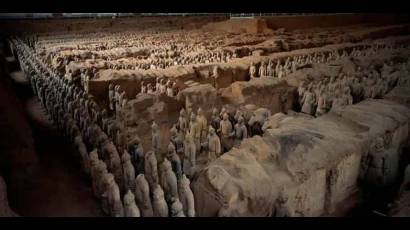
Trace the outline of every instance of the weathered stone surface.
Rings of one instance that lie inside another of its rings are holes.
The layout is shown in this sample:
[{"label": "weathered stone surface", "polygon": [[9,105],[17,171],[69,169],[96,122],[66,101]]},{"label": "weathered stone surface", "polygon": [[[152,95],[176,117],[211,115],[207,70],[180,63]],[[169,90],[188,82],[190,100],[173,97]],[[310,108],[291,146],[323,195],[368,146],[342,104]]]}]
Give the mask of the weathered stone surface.
[{"label": "weathered stone surface", "polygon": [[[243,141],[239,148],[231,150],[206,168],[192,183],[196,196],[197,212],[207,216],[216,215],[217,211],[224,206],[222,201],[229,201],[236,192],[240,198],[236,202],[243,216],[318,216],[335,211],[338,205],[354,193],[357,187],[357,182],[365,169],[361,166],[362,158],[367,156],[371,144],[377,137],[385,134],[388,129],[393,134],[392,149],[391,153],[397,155],[400,151],[400,147],[409,136],[408,128],[410,117],[410,110],[402,105],[386,100],[368,100],[355,105],[346,107],[337,112],[332,112],[315,119],[305,119],[301,117],[290,119],[282,119],[279,126],[271,125],[278,128],[268,129],[263,138],[257,136]],[[262,208],[257,210],[253,209],[251,204],[264,200]],[[253,191],[253,181],[257,181],[265,187]],[[203,203],[211,197],[219,197],[218,201]],[[251,168],[255,168],[257,173],[241,174],[240,172],[248,172]],[[235,164],[246,159],[247,164]],[[249,183],[235,183],[246,179]]]},{"label": "weathered stone surface", "polygon": [[237,209],[232,211],[239,212],[239,216],[270,216],[273,210],[272,208],[278,193],[277,187],[272,183],[265,167],[272,167],[268,162],[275,161],[275,157],[268,154],[270,146],[263,141],[261,137],[254,138],[245,140],[241,148],[237,149],[236,148],[225,154],[204,170],[203,174],[198,178],[192,186],[195,195],[196,213],[200,216],[216,216],[224,204],[235,205],[229,202],[233,197],[237,196],[235,203]]}]

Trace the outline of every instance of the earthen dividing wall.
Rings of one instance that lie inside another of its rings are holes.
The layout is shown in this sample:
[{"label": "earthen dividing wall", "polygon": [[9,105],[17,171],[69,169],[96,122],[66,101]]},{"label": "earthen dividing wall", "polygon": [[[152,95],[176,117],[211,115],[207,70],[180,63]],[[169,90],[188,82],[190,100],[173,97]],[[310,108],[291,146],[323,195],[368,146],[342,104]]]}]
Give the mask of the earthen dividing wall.
[{"label": "earthen dividing wall", "polygon": [[[233,203],[232,207],[242,211],[241,216],[264,216],[270,214],[266,212],[261,213],[248,207],[249,202],[264,199],[266,203],[262,210],[273,209],[276,216],[317,216],[330,214],[336,210],[338,205],[346,199],[354,194],[363,169],[361,164],[362,158],[372,154],[371,147],[377,138],[385,135],[386,131],[390,131],[395,140],[391,147],[387,149],[393,158],[400,153],[400,149],[408,142],[410,118],[410,109],[395,102],[381,99],[377,100],[367,100],[335,112],[331,112],[316,119],[293,118],[282,122],[277,129],[269,129],[262,139],[258,136],[245,140],[238,149],[234,149],[227,153],[210,165],[193,181],[192,186],[196,195],[197,211],[200,216],[212,216],[224,202],[228,202],[233,194],[239,193],[239,199]],[[242,175],[237,172],[250,170],[251,166],[262,169],[261,173],[270,177],[266,182],[279,189],[279,191],[260,190],[256,195],[249,186],[235,181],[257,179],[256,174]],[[205,204],[200,201],[206,197],[218,197],[222,201]],[[228,162],[236,162],[235,167]],[[225,184],[218,187],[219,183]],[[220,181],[232,181],[223,183]]]},{"label": "earthen dividing wall", "polygon": [[[283,60],[289,57],[313,54],[317,52],[331,52],[335,50],[349,50],[355,47],[370,44],[367,42],[359,43],[347,43],[331,45],[327,45],[319,48],[301,49],[288,52],[283,52],[271,54],[267,56],[253,56],[232,60],[231,63],[176,66],[165,69],[153,70],[106,70],[100,71],[98,77],[89,81],[89,91],[94,97],[97,102],[101,102],[105,101],[108,94],[108,87],[109,83],[118,84],[125,90],[129,99],[135,98],[136,93],[140,92],[140,84],[142,79],[146,83],[154,83],[156,77],[161,77],[168,78],[176,82],[180,90],[189,87],[185,84],[188,80],[204,84],[208,83],[219,89],[232,87],[232,83],[239,81],[245,81],[249,80],[249,67],[253,62],[257,67],[263,61],[282,59]],[[410,37],[405,36],[373,40],[374,43],[390,42],[403,43],[409,43]],[[220,77],[217,81],[211,76],[212,70],[216,64],[220,69]],[[300,81],[295,78],[284,78],[288,85],[293,87],[297,87]]]},{"label": "earthen dividing wall", "polygon": [[271,31],[270,30],[265,20],[257,19],[244,19],[240,18],[242,19],[231,19],[227,21],[218,22],[214,23],[210,23],[204,26],[203,29],[206,30],[213,30],[229,32],[234,33],[259,33]]}]

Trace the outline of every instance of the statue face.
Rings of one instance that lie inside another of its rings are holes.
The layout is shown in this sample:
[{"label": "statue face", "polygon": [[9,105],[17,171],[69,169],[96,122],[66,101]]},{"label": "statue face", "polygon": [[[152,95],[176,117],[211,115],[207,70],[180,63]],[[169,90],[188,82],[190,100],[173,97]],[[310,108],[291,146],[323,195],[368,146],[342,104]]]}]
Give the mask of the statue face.
[{"label": "statue face", "polygon": [[[192,112],[190,117],[190,121],[195,121],[196,117],[195,113],[193,112]],[[188,109],[189,109],[190,111],[191,107],[190,105]]]}]

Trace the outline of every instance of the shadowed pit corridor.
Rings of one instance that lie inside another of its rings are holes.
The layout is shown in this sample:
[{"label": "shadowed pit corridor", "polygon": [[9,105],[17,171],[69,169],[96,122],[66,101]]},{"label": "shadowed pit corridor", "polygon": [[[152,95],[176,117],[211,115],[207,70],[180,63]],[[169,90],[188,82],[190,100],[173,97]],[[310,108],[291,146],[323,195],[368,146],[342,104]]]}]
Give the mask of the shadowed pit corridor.
[{"label": "shadowed pit corridor", "polygon": [[32,179],[33,183],[24,187],[16,186],[10,186],[8,191],[11,208],[17,212],[20,216],[39,217],[48,217],[52,216],[56,217],[75,216],[85,217],[86,216],[102,216],[98,201],[94,198],[92,193],[91,182],[88,178],[81,170],[79,162],[80,159],[76,157],[69,144],[58,133],[49,120],[37,97],[31,96],[29,85],[21,84],[16,86],[16,91],[25,108],[32,127],[33,137],[35,144],[35,148],[39,161],[39,169],[38,173],[34,174]]}]

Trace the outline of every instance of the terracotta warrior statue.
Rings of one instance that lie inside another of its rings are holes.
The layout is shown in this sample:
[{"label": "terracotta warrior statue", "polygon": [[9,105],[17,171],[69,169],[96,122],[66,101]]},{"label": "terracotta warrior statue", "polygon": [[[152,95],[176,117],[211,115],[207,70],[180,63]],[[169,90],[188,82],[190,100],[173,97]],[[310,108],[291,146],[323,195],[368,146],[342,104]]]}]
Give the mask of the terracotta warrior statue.
[{"label": "terracotta warrior statue", "polygon": [[253,62],[252,62],[250,66],[249,73],[251,79],[258,77],[256,75],[256,67]]},{"label": "terracotta warrior statue", "polygon": [[216,130],[211,127],[209,129],[209,133],[207,142],[202,145],[206,146],[208,149],[208,155],[207,157],[208,163],[211,162],[221,155],[221,143],[219,138],[215,131]]},{"label": "terracotta warrior statue", "polygon": [[131,190],[128,190],[128,191],[124,197],[124,216],[127,217],[140,217],[140,211],[135,202],[135,198],[133,192],[132,194]]},{"label": "terracotta warrior statue", "polygon": [[150,191],[148,183],[146,179],[145,178],[144,174],[139,174],[136,178],[136,186],[134,191],[136,200],[136,202],[141,212],[142,217],[153,217],[153,211],[150,196]]},{"label": "terracotta warrior statue", "polygon": [[178,199],[177,182],[177,178],[175,174],[172,170],[171,162],[170,162],[165,158],[161,166],[161,187],[163,188],[165,195],[165,199],[168,203],[172,203],[177,197]]},{"label": "terracotta warrior statue", "polygon": [[183,170],[184,174],[185,174],[189,177],[191,177],[193,174],[195,169],[196,163],[196,146],[193,139],[192,135],[188,132],[186,133],[184,144],[184,151]]},{"label": "terracotta warrior statue", "polygon": [[135,171],[134,167],[131,162],[131,157],[128,153],[126,150],[122,156],[123,175],[124,177],[124,191],[131,190],[133,190],[135,187]]},{"label": "terracotta warrior statue", "polygon": [[123,206],[121,200],[119,188],[114,179],[114,176],[110,173],[108,173],[105,178],[106,183],[107,185],[107,189],[105,193],[104,192],[104,196],[106,196],[108,200],[108,204],[110,209],[110,215],[113,217],[123,217],[124,215],[124,211]]},{"label": "terracotta warrior statue", "polygon": [[160,135],[159,128],[155,121],[154,121],[151,127],[152,127],[152,150],[156,153],[158,153],[160,149]]},{"label": "terracotta warrior statue", "polygon": [[195,215],[194,198],[194,196],[190,188],[190,182],[188,178],[184,175],[183,175],[181,179],[178,182],[178,186],[179,198],[182,204],[185,216],[192,217],[196,216]]},{"label": "terracotta warrior statue", "polygon": [[182,174],[182,168],[181,161],[179,157],[176,152],[174,144],[170,142],[168,146],[168,148],[167,159],[171,162],[172,168],[178,180],[181,178]]},{"label": "terracotta warrior statue", "polygon": [[146,180],[148,181],[149,187],[151,191],[155,188],[158,183],[158,179],[157,162],[156,156],[154,152],[152,151],[148,151],[145,156],[144,163],[144,171]]},{"label": "terracotta warrior statue", "polygon": [[220,123],[220,130],[219,130],[221,133],[221,143],[223,148],[223,152],[229,151],[232,147],[232,138],[234,135],[232,124],[230,120],[229,119],[229,115],[226,113],[223,114],[223,119]]},{"label": "terracotta warrior statue", "polygon": [[157,185],[153,193],[153,209],[154,217],[168,217],[169,213],[168,212],[168,206],[165,200],[164,196],[164,192],[161,187],[160,185]]},{"label": "terracotta warrior statue", "polygon": [[208,127],[207,120],[201,108],[199,108],[197,112],[197,122],[199,126],[201,138],[200,136],[200,142],[202,142],[206,140],[207,136]]},{"label": "terracotta warrior statue", "polygon": [[171,217],[185,217],[183,210],[183,207],[181,203],[178,198],[176,199],[175,199],[171,206]]}]

